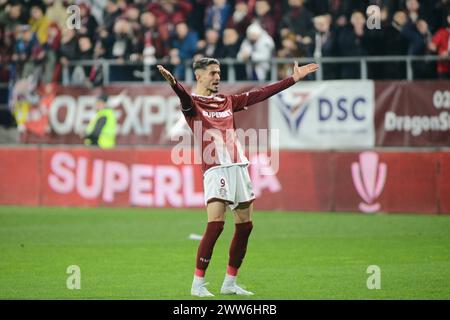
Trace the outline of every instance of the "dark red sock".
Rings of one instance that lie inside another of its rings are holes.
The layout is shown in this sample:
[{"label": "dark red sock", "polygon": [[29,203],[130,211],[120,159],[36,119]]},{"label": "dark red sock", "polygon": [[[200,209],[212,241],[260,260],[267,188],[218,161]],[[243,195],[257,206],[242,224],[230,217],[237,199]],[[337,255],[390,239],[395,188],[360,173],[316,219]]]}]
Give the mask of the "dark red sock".
[{"label": "dark red sock", "polygon": [[228,271],[233,270],[233,274],[229,274],[234,276],[237,274],[237,270],[241,265],[246,253],[247,245],[249,237],[253,227],[253,225],[251,221],[244,223],[236,224],[234,236],[230,246],[229,255]]},{"label": "dark red sock", "polygon": [[208,222],[205,232],[198,248],[196,260],[196,270],[195,274],[199,276],[204,276],[204,273],[207,268],[212,255],[214,246],[224,227],[224,221],[214,221],[212,222]]}]

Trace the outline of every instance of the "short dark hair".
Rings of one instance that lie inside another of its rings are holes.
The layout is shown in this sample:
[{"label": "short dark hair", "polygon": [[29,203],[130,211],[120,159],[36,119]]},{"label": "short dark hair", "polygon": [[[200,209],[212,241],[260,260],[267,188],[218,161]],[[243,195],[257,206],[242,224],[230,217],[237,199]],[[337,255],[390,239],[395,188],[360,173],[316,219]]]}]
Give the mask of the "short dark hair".
[{"label": "short dark hair", "polygon": [[105,102],[107,102],[109,97],[106,93],[102,93],[97,96],[97,100]]},{"label": "short dark hair", "polygon": [[210,65],[215,64],[220,66],[220,62],[216,59],[214,58],[204,57],[194,61],[193,66],[193,70],[195,71],[198,69],[205,69]]}]

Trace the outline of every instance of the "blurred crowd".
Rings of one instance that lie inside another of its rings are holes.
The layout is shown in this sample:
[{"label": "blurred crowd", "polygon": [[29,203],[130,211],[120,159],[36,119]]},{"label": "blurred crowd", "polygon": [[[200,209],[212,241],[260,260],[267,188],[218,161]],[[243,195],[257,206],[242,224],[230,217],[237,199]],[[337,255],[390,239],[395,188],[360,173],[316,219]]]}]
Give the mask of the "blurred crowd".
[{"label": "blurred crowd", "polygon": [[[450,0],[246,0],[74,0],[0,0],[0,63],[3,67],[0,72],[0,80],[5,82],[11,79],[21,79],[37,74],[40,82],[49,83],[61,81],[62,67],[72,61],[110,59],[123,64],[132,61],[141,62],[145,65],[153,65],[157,59],[170,66],[176,77],[184,80],[185,74],[183,61],[204,56],[223,58],[235,58],[242,62],[235,67],[235,73],[238,80],[268,80],[270,72],[269,60],[273,57],[289,58],[310,57],[385,55],[416,55],[435,54],[449,56],[450,10]],[[415,78],[450,78],[450,62],[414,62]],[[369,77],[373,79],[400,79],[405,77],[405,63],[395,62],[378,65],[374,64],[369,68]],[[343,79],[360,78],[359,64],[346,63],[337,65],[325,64],[323,70],[324,79]],[[124,66],[126,72],[110,71],[109,80],[132,80],[142,76],[142,63],[141,67]],[[101,64],[79,69],[86,84],[96,85],[102,81]],[[370,17],[379,18],[380,29],[368,28]],[[278,68],[279,78],[289,74],[291,64]],[[66,9],[75,4],[77,9],[73,11]],[[226,67],[223,76],[227,77]],[[80,18],[77,25],[77,13]]]}]

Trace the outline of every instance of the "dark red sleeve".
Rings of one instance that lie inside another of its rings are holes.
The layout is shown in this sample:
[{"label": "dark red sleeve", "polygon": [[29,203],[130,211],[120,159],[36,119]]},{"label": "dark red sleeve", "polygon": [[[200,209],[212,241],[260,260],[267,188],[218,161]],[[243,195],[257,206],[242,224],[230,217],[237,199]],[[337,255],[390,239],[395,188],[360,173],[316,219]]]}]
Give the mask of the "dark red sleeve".
[{"label": "dark red sleeve", "polygon": [[194,101],[191,96],[179,82],[177,81],[175,85],[171,86],[172,88],[179,98],[181,103],[181,109],[184,114],[189,115],[194,115],[195,113],[195,105]]},{"label": "dark red sleeve", "polygon": [[233,104],[233,111],[235,112],[243,110],[247,107],[265,100],[274,95],[286,89],[295,84],[293,77],[292,76],[285,79],[263,87],[251,91],[236,95],[232,95],[231,97]]}]

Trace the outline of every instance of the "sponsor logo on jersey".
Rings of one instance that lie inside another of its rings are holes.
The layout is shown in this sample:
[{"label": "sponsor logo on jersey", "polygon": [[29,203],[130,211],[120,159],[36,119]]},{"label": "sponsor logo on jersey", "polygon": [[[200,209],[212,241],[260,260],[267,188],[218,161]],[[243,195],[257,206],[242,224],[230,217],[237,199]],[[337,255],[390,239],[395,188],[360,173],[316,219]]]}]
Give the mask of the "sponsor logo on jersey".
[{"label": "sponsor logo on jersey", "polygon": [[202,114],[207,117],[210,118],[222,118],[231,117],[232,115],[231,111],[229,110],[222,111],[218,112],[210,112],[203,110]]}]

